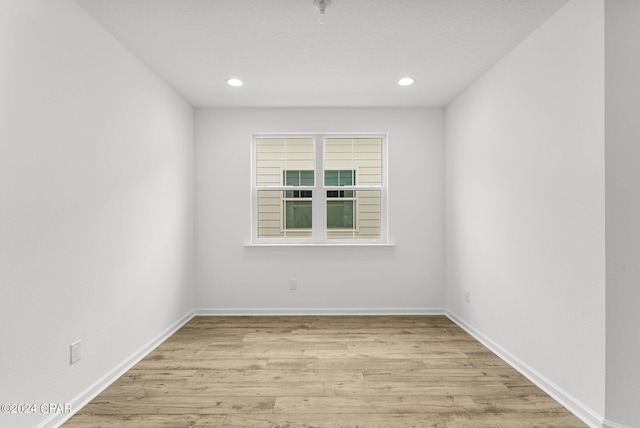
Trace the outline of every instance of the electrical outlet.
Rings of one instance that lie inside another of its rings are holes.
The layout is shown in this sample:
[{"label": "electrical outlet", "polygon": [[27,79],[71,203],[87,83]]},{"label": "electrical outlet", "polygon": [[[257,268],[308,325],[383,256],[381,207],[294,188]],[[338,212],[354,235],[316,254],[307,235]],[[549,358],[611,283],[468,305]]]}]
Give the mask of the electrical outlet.
[{"label": "electrical outlet", "polygon": [[70,364],[73,364],[77,362],[81,359],[81,340],[78,340],[70,345]]},{"label": "electrical outlet", "polygon": [[464,294],[464,298],[466,303],[470,303],[470,290],[466,289],[465,288]]},{"label": "electrical outlet", "polygon": [[297,279],[290,279],[289,282],[289,289],[292,290],[297,290]]}]

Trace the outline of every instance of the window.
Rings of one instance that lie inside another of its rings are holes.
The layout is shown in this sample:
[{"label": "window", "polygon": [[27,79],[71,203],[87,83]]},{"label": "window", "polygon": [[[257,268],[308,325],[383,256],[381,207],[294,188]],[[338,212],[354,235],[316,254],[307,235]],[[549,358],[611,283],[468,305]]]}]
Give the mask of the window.
[{"label": "window", "polygon": [[[353,191],[337,190],[329,190],[327,193],[327,230],[333,230],[337,229],[354,230],[356,223],[354,205],[355,200]],[[331,170],[325,172],[325,185],[339,186],[344,185],[350,186],[355,185],[355,170]]]},{"label": "window", "polygon": [[253,242],[308,243],[339,243],[343,241],[364,241],[386,242],[385,209],[386,192],[384,176],[385,139],[381,136],[332,136],[322,135],[309,137],[290,136],[255,136],[253,140],[253,234]]},{"label": "window", "polygon": [[[308,190],[290,190],[284,192],[282,215],[283,214],[282,224],[284,224],[284,230],[299,229],[312,229],[312,191]],[[313,186],[314,180],[314,172],[306,170],[285,170],[283,173],[283,181],[286,186],[297,186],[308,185]]]}]

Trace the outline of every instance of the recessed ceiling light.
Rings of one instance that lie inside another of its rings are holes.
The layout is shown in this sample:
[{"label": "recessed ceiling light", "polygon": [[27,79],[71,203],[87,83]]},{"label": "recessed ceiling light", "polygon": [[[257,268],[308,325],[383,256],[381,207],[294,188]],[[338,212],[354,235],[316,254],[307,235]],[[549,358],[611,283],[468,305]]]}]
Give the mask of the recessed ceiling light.
[{"label": "recessed ceiling light", "polygon": [[406,86],[410,85],[414,83],[414,79],[409,77],[407,77],[400,79],[398,82],[398,84],[402,86]]},{"label": "recessed ceiling light", "polygon": [[242,86],[243,84],[244,83],[240,80],[236,78],[232,78],[228,80],[227,81],[228,85],[236,87]]}]

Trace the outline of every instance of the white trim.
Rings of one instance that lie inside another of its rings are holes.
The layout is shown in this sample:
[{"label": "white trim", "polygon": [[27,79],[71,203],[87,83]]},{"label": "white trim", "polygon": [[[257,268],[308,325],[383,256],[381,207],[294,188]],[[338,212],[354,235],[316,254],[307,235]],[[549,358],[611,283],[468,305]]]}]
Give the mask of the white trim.
[{"label": "white trim", "polygon": [[55,427],[59,427],[120,377],[172,335],[194,317],[194,311],[192,310],[185,315],[154,338],[87,388],[70,401],[72,413],[68,414],[62,413],[52,415],[40,423],[36,428]]},{"label": "white trim", "polygon": [[312,238],[314,242],[322,242],[326,240],[326,194],[323,189],[324,185],[325,177],[324,167],[325,163],[325,140],[323,135],[315,135],[314,138],[314,166],[315,170],[314,175],[314,182],[315,188],[312,193]]},{"label": "white trim", "polygon": [[197,308],[195,311],[195,316],[294,316],[317,315],[421,315],[446,315],[445,308],[227,308]]},{"label": "white trim", "polygon": [[519,372],[589,426],[593,428],[599,428],[603,427],[604,419],[594,411],[541,374],[533,368],[513,355],[488,337],[471,326],[456,315],[451,310],[447,309],[446,314],[451,320]]},{"label": "white trim", "polygon": [[283,248],[290,247],[313,247],[317,248],[324,247],[372,247],[370,248],[379,247],[395,247],[396,243],[381,243],[376,241],[360,240],[361,242],[350,240],[331,240],[336,242],[317,243],[307,240],[302,239],[299,241],[290,241],[285,243],[281,242],[276,242],[275,240],[258,243],[248,243],[243,246],[247,248],[272,247],[279,247]]},{"label": "white trim", "polygon": [[630,428],[632,427],[628,426],[616,423],[611,421],[605,420],[603,424],[603,428]]}]

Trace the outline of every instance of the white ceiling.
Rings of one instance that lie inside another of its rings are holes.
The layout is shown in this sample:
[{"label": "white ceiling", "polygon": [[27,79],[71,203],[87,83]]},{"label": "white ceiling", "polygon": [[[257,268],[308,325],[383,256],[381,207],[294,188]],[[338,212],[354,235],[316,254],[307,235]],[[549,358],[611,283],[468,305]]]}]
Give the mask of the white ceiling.
[{"label": "white ceiling", "polygon": [[[444,106],[557,11],[568,0],[334,0],[326,12],[327,24],[318,24],[318,12],[311,0],[75,0],[100,24],[196,107],[259,106],[315,107],[320,106]],[[412,76],[416,82],[410,87],[399,87],[396,82],[403,76]],[[227,85],[225,80],[235,76],[244,81],[244,86],[236,89]]]}]

